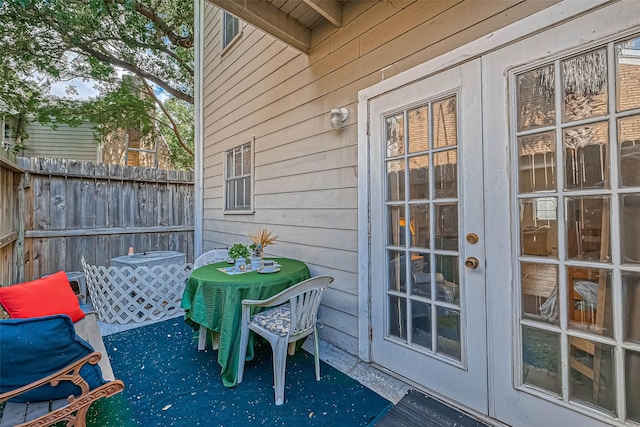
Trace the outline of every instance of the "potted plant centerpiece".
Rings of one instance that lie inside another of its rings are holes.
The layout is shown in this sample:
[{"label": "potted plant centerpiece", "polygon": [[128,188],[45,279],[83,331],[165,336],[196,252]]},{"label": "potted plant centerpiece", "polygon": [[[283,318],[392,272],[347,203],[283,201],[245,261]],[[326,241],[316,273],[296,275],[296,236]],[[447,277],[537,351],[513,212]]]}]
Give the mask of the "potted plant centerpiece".
[{"label": "potted plant centerpiece", "polygon": [[264,250],[268,245],[274,243],[279,237],[274,235],[265,229],[259,229],[258,233],[247,235],[252,242],[252,243],[249,247],[251,250],[251,261],[252,269],[257,269],[261,267]]},{"label": "potted plant centerpiece", "polygon": [[228,256],[230,260],[236,260],[239,258],[247,258],[251,255],[250,254],[249,250],[246,245],[239,243],[235,243],[228,251]]}]

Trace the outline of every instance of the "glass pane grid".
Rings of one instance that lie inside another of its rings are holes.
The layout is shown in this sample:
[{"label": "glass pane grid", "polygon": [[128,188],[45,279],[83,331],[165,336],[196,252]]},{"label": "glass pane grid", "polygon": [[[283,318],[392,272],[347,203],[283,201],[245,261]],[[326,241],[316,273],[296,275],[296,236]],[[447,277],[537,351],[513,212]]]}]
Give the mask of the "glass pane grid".
[{"label": "glass pane grid", "polygon": [[640,374],[639,352],[640,326],[640,272],[635,268],[640,262],[640,178],[640,93],[637,82],[640,71],[640,38],[632,38],[558,60],[514,76],[515,120],[514,144],[518,168],[516,199],[519,207],[518,233],[520,286],[519,299],[522,382],[614,417],[620,414],[627,420],[640,421],[640,390],[635,380]]},{"label": "glass pane grid", "polygon": [[[458,256],[457,139],[457,108],[455,95],[432,102],[386,117],[384,121],[386,140],[386,211],[388,275],[387,280],[387,337],[402,345],[406,345],[442,360],[459,363],[461,343],[458,317],[460,313],[458,294]],[[437,208],[440,220],[433,219]],[[439,197],[438,204],[434,203],[433,197]],[[433,250],[436,240],[437,229],[437,251]],[[434,185],[438,186],[437,192],[433,193]],[[437,271],[444,267],[446,272]]]}]

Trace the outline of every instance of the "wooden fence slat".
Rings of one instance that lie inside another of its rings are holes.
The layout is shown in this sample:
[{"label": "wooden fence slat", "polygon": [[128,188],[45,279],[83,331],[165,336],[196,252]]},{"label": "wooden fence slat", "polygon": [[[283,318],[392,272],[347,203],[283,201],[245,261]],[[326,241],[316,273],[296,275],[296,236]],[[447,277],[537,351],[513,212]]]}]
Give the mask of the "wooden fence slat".
[{"label": "wooden fence slat", "polygon": [[[96,228],[96,212],[97,208],[103,208],[105,203],[96,197],[96,181],[94,177],[95,173],[95,164],[87,162],[82,162],[81,171],[86,177],[78,181],[81,181],[81,198],[80,207],[81,215],[79,228]],[[101,206],[97,206],[99,201]]]}]

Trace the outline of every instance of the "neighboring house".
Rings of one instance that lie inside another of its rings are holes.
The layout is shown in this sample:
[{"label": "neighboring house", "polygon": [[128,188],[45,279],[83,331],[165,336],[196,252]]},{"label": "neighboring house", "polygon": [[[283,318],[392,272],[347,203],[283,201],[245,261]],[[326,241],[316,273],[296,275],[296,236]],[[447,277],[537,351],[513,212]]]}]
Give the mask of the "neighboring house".
[{"label": "neighboring house", "polygon": [[640,421],[640,60],[640,8],[637,0],[526,1],[263,1],[211,0],[201,5],[197,15],[200,28],[198,124],[196,242],[203,250],[249,240],[245,236],[265,226],[280,237],[267,254],[303,259],[315,274],[329,274],[337,279],[323,299],[321,338],[485,420],[517,426],[637,425]]},{"label": "neighboring house", "polygon": [[[24,157],[60,158],[99,163],[118,164],[163,169],[172,169],[169,150],[164,142],[158,142],[157,148],[152,141],[141,140],[139,133],[136,129],[122,130],[110,136],[106,142],[101,145],[95,138],[93,123],[84,123],[76,127],[63,124],[58,125],[54,128],[46,125],[42,125],[34,121],[28,121],[25,130],[28,136],[24,143],[25,148],[19,151],[18,155]],[[11,136],[12,116],[7,116],[2,123],[3,131],[3,147],[11,150],[15,143]]]},{"label": "neighboring house", "polygon": [[93,129],[94,125],[90,123],[84,123],[76,127],[62,124],[54,128],[34,122],[28,122],[25,129],[29,137],[24,141],[25,149],[19,152],[19,156],[28,157],[63,158],[82,161],[99,162],[101,158],[100,147],[94,136]]},{"label": "neighboring house", "polygon": [[140,137],[140,132],[135,129],[131,128],[126,130],[120,130],[109,135],[107,141],[102,144],[100,148],[102,162],[110,164],[119,164],[169,170],[174,168],[171,162],[169,149],[165,143],[160,141],[161,137],[157,137],[158,142],[154,143],[150,138],[145,139]]}]

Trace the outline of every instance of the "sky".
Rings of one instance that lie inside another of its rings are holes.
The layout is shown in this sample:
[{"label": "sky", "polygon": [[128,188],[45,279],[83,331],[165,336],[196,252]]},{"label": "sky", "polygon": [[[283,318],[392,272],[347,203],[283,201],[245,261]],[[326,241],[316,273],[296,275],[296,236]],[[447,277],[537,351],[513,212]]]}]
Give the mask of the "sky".
[{"label": "sky", "polygon": [[[94,96],[98,95],[98,92],[93,89],[94,82],[89,81],[85,81],[81,79],[75,79],[71,81],[60,82],[53,84],[51,88],[51,94],[56,96],[63,97],[67,97],[78,100],[83,99],[87,99]],[[66,88],[70,85],[75,85],[77,89],[78,95],[71,95],[66,93]]]},{"label": "sky", "polygon": [[[94,88],[94,81],[86,81],[82,79],[73,79],[73,80],[55,83],[51,87],[51,94],[56,96],[69,98],[79,100],[87,99],[98,95],[98,92]],[[163,101],[168,98],[168,94],[161,88],[151,83],[158,98]],[[66,88],[70,85],[75,85],[77,90],[77,94],[66,94]]]}]

